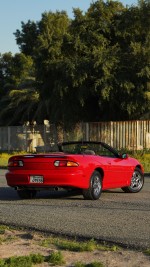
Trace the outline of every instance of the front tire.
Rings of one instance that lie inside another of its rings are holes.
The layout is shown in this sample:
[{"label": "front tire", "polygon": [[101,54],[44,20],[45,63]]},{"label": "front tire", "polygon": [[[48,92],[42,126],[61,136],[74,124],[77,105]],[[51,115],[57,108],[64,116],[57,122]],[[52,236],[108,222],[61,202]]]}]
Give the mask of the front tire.
[{"label": "front tire", "polygon": [[84,199],[89,200],[95,200],[99,199],[102,191],[102,181],[100,173],[98,171],[94,171],[90,179],[90,185],[88,189],[84,189],[83,191],[83,195]]},{"label": "front tire", "polygon": [[135,169],[132,176],[131,181],[131,182],[130,186],[126,187],[123,187],[122,190],[127,193],[136,193],[140,191],[141,191],[142,187],[143,189],[144,181],[144,176],[142,172],[139,168],[135,168]]},{"label": "front tire", "polygon": [[36,190],[32,190],[24,189],[25,190],[19,189],[21,190],[17,190],[18,196],[22,199],[31,199],[35,197],[37,193],[37,191]]}]

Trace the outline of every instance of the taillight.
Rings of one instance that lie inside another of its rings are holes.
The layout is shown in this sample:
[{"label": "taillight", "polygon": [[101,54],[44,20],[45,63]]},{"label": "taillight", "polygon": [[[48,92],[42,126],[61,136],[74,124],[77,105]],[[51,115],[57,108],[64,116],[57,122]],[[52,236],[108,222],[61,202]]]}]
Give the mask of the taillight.
[{"label": "taillight", "polygon": [[79,166],[77,162],[70,161],[64,160],[58,160],[54,162],[54,166],[57,167],[75,167]]},{"label": "taillight", "polygon": [[22,160],[13,160],[8,162],[8,167],[22,167],[24,165]]}]

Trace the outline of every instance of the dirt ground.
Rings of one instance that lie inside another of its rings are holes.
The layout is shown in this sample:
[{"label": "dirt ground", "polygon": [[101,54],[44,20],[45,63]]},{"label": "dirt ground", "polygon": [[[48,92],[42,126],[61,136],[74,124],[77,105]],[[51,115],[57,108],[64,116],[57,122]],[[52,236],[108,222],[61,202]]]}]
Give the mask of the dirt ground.
[{"label": "dirt ground", "polygon": [[[137,251],[130,250],[124,249],[119,249],[119,251],[101,251],[97,250],[92,252],[71,252],[62,250],[63,257],[66,263],[63,266],[73,267],[76,262],[91,263],[95,261],[100,262],[106,267],[150,267],[150,257],[141,252]],[[5,230],[5,232],[0,234],[0,259],[4,258],[8,258],[12,256],[17,256],[28,255],[32,253],[36,254],[39,253],[45,256],[49,255],[53,251],[58,251],[58,249],[53,245],[47,248],[40,245],[41,241],[49,237],[41,234],[42,233],[24,231],[20,230]],[[48,262],[36,265],[38,267],[47,267],[49,266]]]}]

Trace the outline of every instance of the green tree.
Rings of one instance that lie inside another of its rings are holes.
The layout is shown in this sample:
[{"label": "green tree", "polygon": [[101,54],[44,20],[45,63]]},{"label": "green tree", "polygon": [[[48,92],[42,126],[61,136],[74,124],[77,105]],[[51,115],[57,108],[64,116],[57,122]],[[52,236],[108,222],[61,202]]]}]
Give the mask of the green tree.
[{"label": "green tree", "polygon": [[[105,1],[100,0],[92,2],[85,14],[79,9],[74,9],[74,18],[71,20],[65,12],[44,12],[39,22],[33,22],[21,23],[23,29],[15,32],[16,40],[22,53],[13,57],[10,53],[0,56],[0,89],[1,95],[7,96],[1,102],[1,108],[3,102],[3,115],[10,107],[11,113],[17,101],[20,113],[15,113],[15,117],[19,119],[19,114],[22,121],[27,119],[26,113],[30,119],[35,119],[40,122],[45,119],[57,123],[70,124],[81,121],[119,120],[134,119],[139,119],[144,113],[149,114],[149,94],[150,74],[150,4],[149,0],[139,1],[137,5],[125,8],[119,1]],[[32,97],[29,98],[30,93]]]},{"label": "green tree", "polygon": [[21,124],[27,120],[32,120],[34,115],[33,108],[37,102],[38,97],[38,93],[36,89],[36,85],[34,75],[34,66],[33,61],[30,56],[26,56],[23,54],[15,54],[13,57],[11,53],[7,53],[2,55],[0,59],[0,71],[2,79],[1,82],[1,88],[0,111],[0,125]]},{"label": "green tree", "polygon": [[39,24],[39,29],[40,33],[38,37],[36,49],[35,51],[36,77],[39,87],[41,107],[45,115],[45,119],[49,119],[52,122],[59,122],[62,118],[62,104],[63,92],[65,91],[65,87],[63,83],[64,77],[63,75],[64,73],[63,67],[65,67],[65,60],[63,50],[63,41],[64,37],[68,30],[69,24],[70,26],[70,21],[65,11],[61,11],[63,12],[58,12],[54,13],[50,12],[42,14],[42,18]]},{"label": "green tree", "polygon": [[121,119],[138,119],[143,113],[148,111],[149,104],[148,103],[148,99],[146,94],[147,88],[147,84],[150,79],[150,41],[149,43],[150,35],[150,1],[139,1],[138,6],[132,6],[124,11],[120,17],[119,20],[116,31],[116,40],[119,44],[120,49],[119,54],[119,62],[116,73],[116,81],[114,85],[116,91],[114,99],[117,99],[116,106],[119,111],[120,109]]},{"label": "green tree", "polygon": [[16,42],[19,47],[20,51],[26,55],[33,56],[34,54],[34,50],[36,46],[38,34],[39,34],[38,24],[33,21],[28,20],[28,22],[27,23],[21,22],[21,30],[17,29],[15,33],[14,33],[16,40]]},{"label": "green tree", "polygon": [[12,87],[11,71],[12,59],[13,57],[11,53],[6,53],[4,54],[0,54],[0,95],[2,96],[6,94],[7,93],[7,89],[11,87]]},{"label": "green tree", "polygon": [[69,50],[70,54],[71,66],[72,66],[70,76],[72,79],[72,86],[79,103],[79,110],[78,119],[86,121],[97,121],[105,119],[110,119],[112,112],[108,107],[112,97],[112,92],[114,91],[113,82],[118,60],[118,52],[119,48],[118,44],[113,42],[111,38],[112,32],[112,25],[116,16],[124,9],[120,3],[116,2],[108,2],[98,1],[92,4],[84,16],[80,9],[74,9],[74,19],[70,27],[71,37]]}]

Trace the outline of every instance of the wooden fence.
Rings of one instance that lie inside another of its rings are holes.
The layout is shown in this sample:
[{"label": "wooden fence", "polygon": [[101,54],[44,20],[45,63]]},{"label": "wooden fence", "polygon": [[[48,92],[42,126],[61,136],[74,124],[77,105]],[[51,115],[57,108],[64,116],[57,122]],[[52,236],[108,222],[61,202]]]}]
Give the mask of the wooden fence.
[{"label": "wooden fence", "polygon": [[87,124],[87,139],[92,140],[101,140],[109,144],[118,149],[125,148],[131,150],[133,150],[150,149],[150,121],[121,121],[117,122],[109,122],[91,123]]},{"label": "wooden fence", "polygon": [[150,120],[140,121],[130,121],[108,122],[98,122],[80,123],[75,126],[73,130],[69,131],[64,131],[64,129],[48,123],[48,122],[44,125],[24,126],[16,126],[0,127],[0,151],[18,151],[23,150],[28,152],[41,151],[46,152],[54,149],[57,142],[65,141],[80,140],[87,140],[102,141],[107,143],[120,150],[120,149],[124,148],[130,150],[137,150],[150,149]]}]

